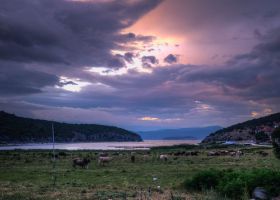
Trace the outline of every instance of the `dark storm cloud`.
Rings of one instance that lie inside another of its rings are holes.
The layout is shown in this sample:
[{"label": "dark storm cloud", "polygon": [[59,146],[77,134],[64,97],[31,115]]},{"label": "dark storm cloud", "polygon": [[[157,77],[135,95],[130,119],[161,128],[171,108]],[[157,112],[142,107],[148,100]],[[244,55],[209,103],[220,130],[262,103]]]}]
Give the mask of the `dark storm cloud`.
[{"label": "dark storm cloud", "polygon": [[173,63],[177,63],[178,59],[176,55],[170,54],[168,56],[164,58],[164,62],[171,64]]},{"label": "dark storm cloud", "polygon": [[139,42],[148,43],[154,40],[156,38],[153,36],[149,36],[137,35],[133,33],[126,33],[128,34],[123,34],[118,37],[118,41],[121,42],[125,42],[123,43],[130,42]]},{"label": "dark storm cloud", "polygon": [[134,54],[130,52],[126,52],[124,55],[118,54],[117,54],[113,56],[112,57],[112,58],[107,61],[107,65],[106,66],[113,69],[118,69],[124,67],[126,67],[126,65],[125,61],[129,63],[133,63],[133,59],[135,56]]},{"label": "dark storm cloud", "polygon": [[108,59],[107,66],[110,68],[118,69],[124,67],[125,67],[124,57],[121,55],[117,55],[115,56],[109,60]]},{"label": "dark storm cloud", "polygon": [[94,2],[82,2],[57,0],[49,0],[51,1],[42,0],[34,2],[30,0],[22,1],[15,0],[13,1],[5,0],[1,2],[0,28],[0,59],[5,60],[23,62],[55,62],[79,65],[88,65],[101,64],[106,65],[108,61],[113,59],[110,50],[116,48],[118,42],[125,43],[131,41],[149,41],[153,38],[149,36],[139,36],[132,33],[120,35],[119,31],[129,26],[145,13],[154,7],[160,2],[159,0],[130,2],[126,1]]},{"label": "dark storm cloud", "polygon": [[36,62],[55,63],[68,64],[67,61],[58,55],[57,55],[55,50],[53,51],[49,49],[47,52],[45,48],[44,48],[36,46],[37,47],[28,47],[20,46],[16,44],[0,44],[0,59],[5,61],[9,61],[24,62],[24,63],[29,62]]},{"label": "dark storm cloud", "polygon": [[43,72],[33,70],[29,70],[25,68],[16,66],[9,63],[2,63],[2,65],[0,68],[0,92],[1,96],[6,95],[18,95],[35,93],[39,93],[43,92],[41,88],[48,86],[53,86],[59,83],[59,79],[57,76]]},{"label": "dark storm cloud", "polygon": [[143,56],[142,58],[142,62],[145,63],[153,64],[157,64],[158,62],[157,58],[154,56]]},{"label": "dark storm cloud", "polygon": [[133,63],[133,60],[134,54],[130,52],[128,52],[124,54],[124,58],[127,62],[132,63]]},{"label": "dark storm cloud", "polygon": [[[78,69],[82,70],[86,66],[92,66],[114,68],[118,68],[125,67],[124,60],[131,61],[131,56],[129,53],[123,56],[113,55],[110,50],[121,48],[120,44],[125,45],[129,42],[150,42],[154,38],[150,36],[135,35],[134,33],[120,34],[121,30],[131,25],[144,14],[159,4],[161,0],[127,1],[85,1],[47,0],[40,0],[36,1],[30,0],[2,0],[0,10],[0,65],[2,76],[1,82],[2,94],[9,93],[27,94],[40,92],[43,87],[60,84],[57,77],[64,74],[75,77],[76,74],[70,74]],[[12,66],[8,71],[6,66]],[[50,82],[42,80],[46,80],[50,77]],[[22,79],[18,78],[22,74]],[[42,82],[39,82],[41,76]]]},{"label": "dark storm cloud", "polygon": [[57,85],[61,87],[68,85],[78,85],[78,84],[72,81],[60,81]]}]

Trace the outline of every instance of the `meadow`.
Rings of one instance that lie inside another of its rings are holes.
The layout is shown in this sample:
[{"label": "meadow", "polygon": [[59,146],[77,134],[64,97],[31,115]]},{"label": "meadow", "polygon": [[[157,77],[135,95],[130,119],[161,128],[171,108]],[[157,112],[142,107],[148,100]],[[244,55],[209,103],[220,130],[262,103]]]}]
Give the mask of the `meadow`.
[{"label": "meadow", "polygon": [[[155,148],[148,151],[134,151],[135,163],[131,162],[131,151],[107,151],[113,160],[104,166],[98,165],[99,151],[57,151],[55,166],[52,160],[52,152],[45,150],[22,150],[0,151],[0,199],[6,200],[29,199],[58,199],[62,200],[71,199],[144,199],[210,199],[227,199],[212,190],[198,191],[187,190],[183,186],[184,182],[203,170],[216,169],[220,170],[225,169],[231,169],[241,171],[251,169],[270,169],[279,171],[280,167],[280,161],[275,158],[271,148],[241,147],[230,147],[236,150],[240,150],[244,152],[243,156],[238,157],[226,155],[224,156],[207,156],[207,153],[216,149],[211,148],[188,146],[179,146],[168,148]],[[72,159],[78,157],[86,157],[91,159],[88,169],[76,168],[72,168]],[[158,159],[160,154],[193,151],[193,148],[200,153],[196,156],[169,156],[167,161]],[[260,151],[268,152],[268,156],[263,156],[258,153]]]}]

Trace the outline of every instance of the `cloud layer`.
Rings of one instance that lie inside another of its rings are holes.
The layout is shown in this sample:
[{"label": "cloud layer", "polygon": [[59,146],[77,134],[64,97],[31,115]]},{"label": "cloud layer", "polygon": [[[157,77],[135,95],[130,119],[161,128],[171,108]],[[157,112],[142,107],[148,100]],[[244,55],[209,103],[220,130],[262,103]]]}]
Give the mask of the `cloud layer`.
[{"label": "cloud layer", "polygon": [[[179,20],[173,23],[174,27],[181,23],[181,31],[187,33],[201,31],[201,35],[214,36],[206,39],[205,49],[225,44],[228,49],[228,44],[224,40],[223,34],[233,35],[235,24],[242,24],[252,17],[248,11],[251,5],[259,11],[253,14],[272,22],[263,29],[257,27],[262,25],[257,23],[249,28],[255,45],[248,41],[249,50],[245,52],[243,50],[225,58],[223,63],[187,64],[181,60],[191,52],[172,53],[172,51],[180,46],[169,41],[163,43],[159,35],[137,33],[127,29],[166,2],[157,0],[113,1],[25,0],[2,0],[0,10],[0,109],[26,116],[72,122],[112,124],[135,130],[155,129],[160,128],[217,125],[229,125],[246,119],[280,111],[280,91],[278,87],[280,83],[280,24],[274,18],[280,18],[279,12],[274,12],[273,1],[263,2],[258,5],[250,1],[244,4],[243,13],[236,13],[235,9],[240,8],[240,1],[232,2],[230,7],[220,1],[207,2],[209,8],[200,1],[177,1],[183,7],[189,6],[196,9],[183,18],[179,15],[173,16]],[[219,35],[213,35],[213,30],[223,25],[227,27]],[[194,11],[202,9],[203,17],[198,16]],[[212,12],[215,6],[223,12]],[[249,33],[246,28],[246,34],[238,33],[241,38]],[[200,41],[195,41],[197,46],[201,45]],[[224,53],[220,51],[218,57]]]}]

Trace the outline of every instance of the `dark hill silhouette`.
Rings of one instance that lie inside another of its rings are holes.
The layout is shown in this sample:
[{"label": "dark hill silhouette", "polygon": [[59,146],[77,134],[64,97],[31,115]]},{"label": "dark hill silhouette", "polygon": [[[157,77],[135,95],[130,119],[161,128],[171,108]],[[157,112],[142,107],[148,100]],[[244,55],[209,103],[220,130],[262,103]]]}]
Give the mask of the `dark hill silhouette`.
[{"label": "dark hill silhouette", "polygon": [[114,141],[142,141],[141,137],[137,134],[127,130],[112,126],[99,125],[93,124],[74,124],[55,122],[45,120],[33,119],[21,117],[1,111],[0,112],[0,141],[3,143],[21,143],[42,142],[44,143],[51,142],[52,133],[51,135],[51,124],[54,123],[55,130],[56,142],[79,142]]}]

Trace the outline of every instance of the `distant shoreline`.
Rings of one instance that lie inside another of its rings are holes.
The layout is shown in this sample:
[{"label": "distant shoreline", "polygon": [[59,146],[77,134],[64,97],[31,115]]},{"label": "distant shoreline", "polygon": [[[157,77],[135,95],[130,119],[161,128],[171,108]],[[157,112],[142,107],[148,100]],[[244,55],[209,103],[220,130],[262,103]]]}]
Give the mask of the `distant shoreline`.
[{"label": "distant shoreline", "polygon": [[[165,146],[170,146],[188,144],[196,144],[200,143],[201,140],[145,140],[141,142],[127,142],[129,141],[123,142],[84,142],[62,143],[55,143],[55,148],[61,150],[148,150],[152,147]],[[18,149],[25,150],[47,150],[52,149],[52,143],[19,143],[15,144],[9,144],[5,145],[1,144],[0,146],[0,150],[20,150]]]}]

